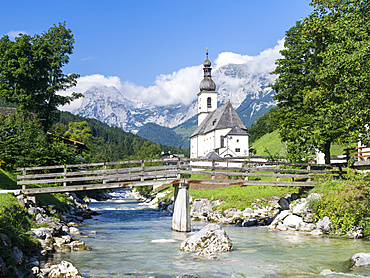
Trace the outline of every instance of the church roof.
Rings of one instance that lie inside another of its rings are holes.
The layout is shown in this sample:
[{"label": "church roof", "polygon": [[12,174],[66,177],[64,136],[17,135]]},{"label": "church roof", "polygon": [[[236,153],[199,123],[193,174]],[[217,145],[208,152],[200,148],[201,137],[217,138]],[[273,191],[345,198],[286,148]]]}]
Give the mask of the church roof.
[{"label": "church roof", "polygon": [[249,134],[245,131],[247,130],[242,129],[239,127],[234,127],[226,134],[229,135],[234,135],[249,136]]},{"label": "church roof", "polygon": [[213,152],[210,152],[202,158],[206,159],[221,159],[221,158],[215,151],[211,151]]},{"label": "church roof", "polygon": [[226,103],[209,114],[207,116],[190,137],[194,137],[194,136],[202,134],[206,134],[214,130],[218,129],[233,128],[237,127],[242,130],[246,131],[246,128],[237,114],[230,102]]}]

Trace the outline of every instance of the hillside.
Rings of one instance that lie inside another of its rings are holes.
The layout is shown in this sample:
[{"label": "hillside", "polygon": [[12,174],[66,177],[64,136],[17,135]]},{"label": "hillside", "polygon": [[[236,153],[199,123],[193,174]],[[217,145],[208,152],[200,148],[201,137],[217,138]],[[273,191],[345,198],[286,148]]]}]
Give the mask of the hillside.
[{"label": "hillside", "polygon": [[282,142],[277,130],[273,131],[264,135],[258,139],[250,146],[250,150],[253,149],[253,153],[258,156],[265,156],[267,157],[272,155],[273,156],[285,156],[286,154],[285,148],[285,144]]},{"label": "hillside", "polygon": [[[124,131],[124,130],[118,127],[112,127],[95,119],[86,118],[66,112],[61,112],[58,121],[53,127],[52,132],[58,135],[64,136],[71,133],[75,136],[79,136],[70,139],[84,142],[90,150],[85,153],[84,158],[89,162],[116,161],[129,158],[137,155],[141,148],[146,144],[146,146],[154,143],[133,133]],[[160,153],[161,151],[165,152],[170,151],[173,153],[182,153],[187,155],[187,151],[183,149],[165,145],[157,145],[156,147]],[[77,124],[72,123],[80,123],[86,121],[86,125],[81,126],[78,132],[70,127]]]}]

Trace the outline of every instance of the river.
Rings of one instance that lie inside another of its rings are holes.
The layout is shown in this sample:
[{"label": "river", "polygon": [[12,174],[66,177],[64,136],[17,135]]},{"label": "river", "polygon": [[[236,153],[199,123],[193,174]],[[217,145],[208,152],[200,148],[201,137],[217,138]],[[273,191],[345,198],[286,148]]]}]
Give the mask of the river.
[{"label": "river", "polygon": [[[370,253],[370,241],[328,237],[312,237],[299,232],[291,232],[271,231],[263,227],[254,227],[250,228],[229,226],[223,226],[233,243],[234,252],[220,253],[217,260],[207,260],[198,257],[194,254],[180,251],[180,244],[189,234],[179,233],[171,231],[171,225],[172,217],[153,209],[147,208],[133,199],[126,198],[125,192],[111,193],[111,198],[106,201],[90,203],[92,209],[102,214],[84,222],[79,228],[85,234],[81,237],[92,250],[60,254],[56,254],[50,259],[55,261],[66,260],[72,262],[80,271],[84,277],[171,277],[183,274],[191,274],[203,277],[324,277],[317,274],[324,269],[332,269],[337,273],[325,277],[370,277],[370,268],[350,270],[347,266],[348,260],[354,253],[361,252]],[[192,222],[192,231],[198,231],[208,223],[202,222]],[[96,230],[96,234],[89,233]]]}]

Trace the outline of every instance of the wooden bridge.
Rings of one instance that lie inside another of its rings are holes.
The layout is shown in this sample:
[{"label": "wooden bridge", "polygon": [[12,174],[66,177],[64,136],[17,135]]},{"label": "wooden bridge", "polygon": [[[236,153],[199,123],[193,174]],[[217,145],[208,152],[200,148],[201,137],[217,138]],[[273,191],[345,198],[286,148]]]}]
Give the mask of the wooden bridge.
[{"label": "wooden bridge", "polygon": [[341,168],[336,169],[331,165],[321,165],[306,163],[292,163],[257,161],[252,161],[248,159],[226,159],[212,160],[181,158],[168,158],[164,159],[140,160],[100,163],[33,167],[28,167],[16,169],[23,174],[17,175],[19,189],[0,191],[0,193],[15,192],[30,194],[50,193],[122,188],[151,185],[157,187],[167,183],[175,186],[175,202],[172,229],[179,231],[190,231],[189,187],[203,185],[223,186],[242,185],[285,186],[314,187],[318,179],[330,177],[337,177],[343,173]]}]

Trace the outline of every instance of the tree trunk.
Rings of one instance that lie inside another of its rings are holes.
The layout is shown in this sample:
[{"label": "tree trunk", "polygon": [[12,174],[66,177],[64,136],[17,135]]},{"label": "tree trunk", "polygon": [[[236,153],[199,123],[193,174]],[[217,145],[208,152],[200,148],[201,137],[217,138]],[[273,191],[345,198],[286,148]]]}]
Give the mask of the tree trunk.
[{"label": "tree trunk", "polygon": [[330,158],[330,150],[331,142],[329,141],[327,141],[324,146],[325,163],[325,164],[329,164],[331,163]]}]

